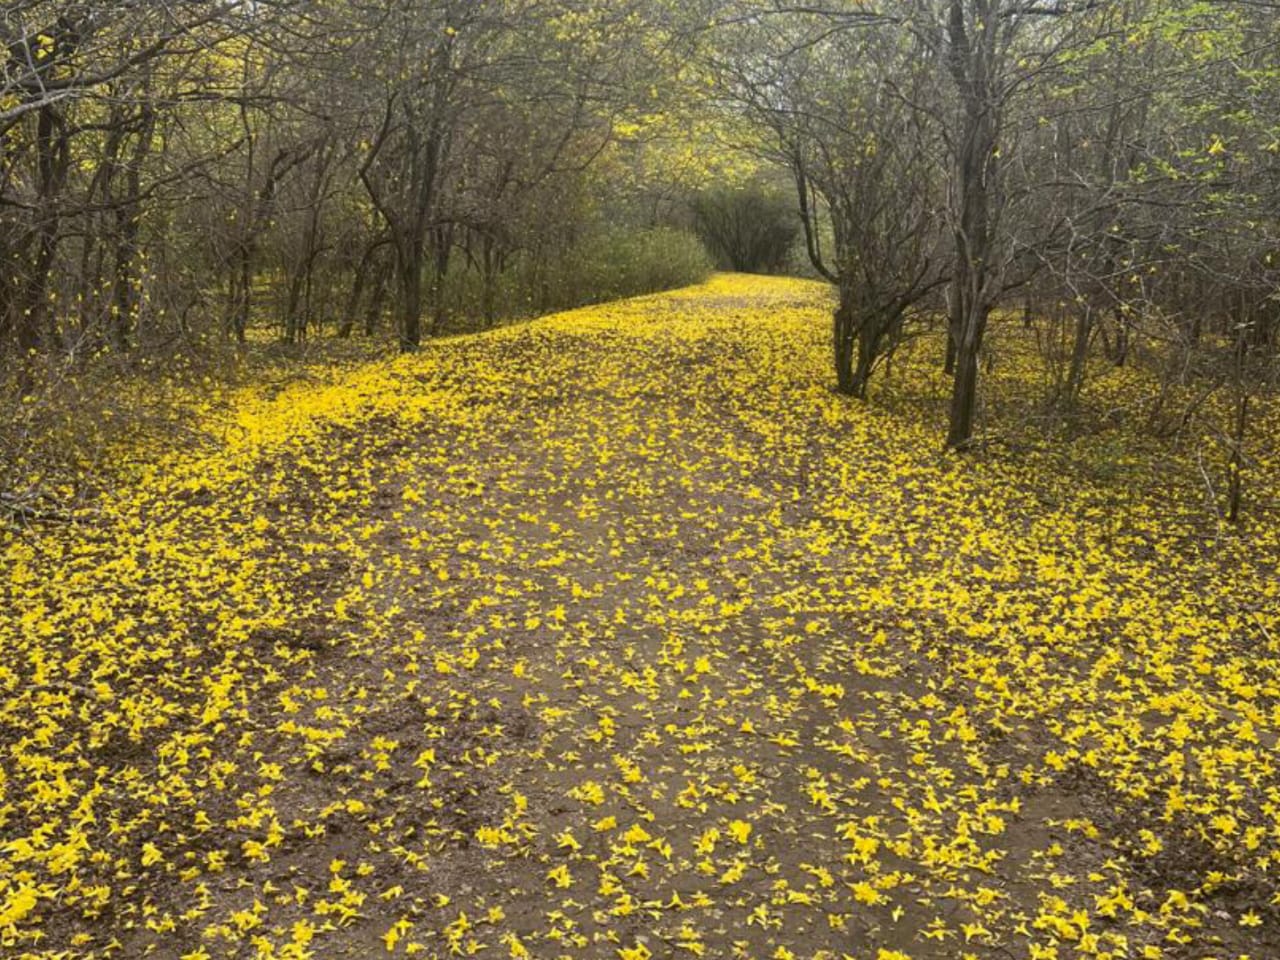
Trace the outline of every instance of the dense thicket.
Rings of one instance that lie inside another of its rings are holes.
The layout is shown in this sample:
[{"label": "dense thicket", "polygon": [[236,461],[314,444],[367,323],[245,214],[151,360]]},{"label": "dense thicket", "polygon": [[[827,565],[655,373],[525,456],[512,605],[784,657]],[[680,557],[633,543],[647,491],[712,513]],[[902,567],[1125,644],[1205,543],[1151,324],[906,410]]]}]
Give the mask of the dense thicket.
[{"label": "dense thicket", "polygon": [[788,267],[794,243],[801,226],[796,214],[793,200],[778,189],[758,184],[735,188],[721,185],[702,190],[691,199],[690,208],[697,233],[723,268],[740,272],[761,273],[781,273]]}]

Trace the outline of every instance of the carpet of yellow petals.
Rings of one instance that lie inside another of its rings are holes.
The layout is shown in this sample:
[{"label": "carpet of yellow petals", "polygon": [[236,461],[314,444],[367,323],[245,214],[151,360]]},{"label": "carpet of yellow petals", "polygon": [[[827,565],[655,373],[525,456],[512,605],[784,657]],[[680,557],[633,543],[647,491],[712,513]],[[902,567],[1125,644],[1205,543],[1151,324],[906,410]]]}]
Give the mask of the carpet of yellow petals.
[{"label": "carpet of yellow petals", "polygon": [[[800,281],[724,276],[690,290],[572,312],[494,333],[433,343],[419,354],[261,396],[245,391],[214,452],[171,452],[77,523],[0,540],[0,954],[6,957],[317,958],[340,957],[645,958],[1268,958],[1280,952],[1280,645],[1280,518],[1271,502],[1239,531],[1209,525],[1193,460],[1125,436],[956,457],[940,451],[935,342],[897,359],[882,403],[862,407],[828,390],[826,290]],[[1012,334],[989,379],[989,422],[1014,422],[1036,389]],[[1123,406],[1134,375],[1120,370],[1098,386]],[[1259,463],[1253,490],[1276,489],[1277,464]]]}]

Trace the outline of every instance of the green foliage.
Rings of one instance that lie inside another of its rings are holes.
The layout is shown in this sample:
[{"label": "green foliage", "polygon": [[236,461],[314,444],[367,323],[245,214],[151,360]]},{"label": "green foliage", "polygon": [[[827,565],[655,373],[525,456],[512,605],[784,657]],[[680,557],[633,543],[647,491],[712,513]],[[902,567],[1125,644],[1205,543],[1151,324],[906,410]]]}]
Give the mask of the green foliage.
[{"label": "green foliage", "polygon": [[719,186],[706,189],[692,199],[691,209],[697,233],[722,266],[738,272],[767,273],[784,272],[800,230],[794,200],[779,190],[757,185],[738,188]]},{"label": "green foliage", "polygon": [[665,227],[657,227],[646,230],[610,230],[598,237],[590,238],[570,251],[553,276],[553,285],[558,294],[556,307],[592,303],[669,289],[703,280],[711,273],[713,266],[707,251],[697,238],[683,231]]},{"label": "green foliage", "polygon": [[482,272],[463,262],[445,278],[445,292],[449,329],[471,329],[490,322],[516,319],[599,302],[652,293],[706,280],[713,268],[712,259],[699,240],[688,232],[665,226],[642,230],[611,228],[592,232],[557,254],[522,252],[494,281],[488,294]]}]

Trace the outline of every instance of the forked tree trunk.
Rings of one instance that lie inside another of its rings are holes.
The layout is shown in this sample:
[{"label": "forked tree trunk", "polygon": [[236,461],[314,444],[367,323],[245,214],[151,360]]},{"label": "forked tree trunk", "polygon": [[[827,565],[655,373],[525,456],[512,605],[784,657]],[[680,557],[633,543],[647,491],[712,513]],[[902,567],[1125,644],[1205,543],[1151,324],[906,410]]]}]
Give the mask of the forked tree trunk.
[{"label": "forked tree trunk", "polygon": [[877,317],[875,325],[867,318],[860,326],[857,338],[857,348],[850,393],[859,399],[866,400],[871,375],[877,356],[880,339],[879,331],[883,318]]},{"label": "forked tree trunk", "polygon": [[1074,409],[1080,397],[1087,370],[1088,352],[1094,326],[1092,310],[1086,307],[1077,318],[1071,360],[1066,385],[1065,400],[1067,409]]}]

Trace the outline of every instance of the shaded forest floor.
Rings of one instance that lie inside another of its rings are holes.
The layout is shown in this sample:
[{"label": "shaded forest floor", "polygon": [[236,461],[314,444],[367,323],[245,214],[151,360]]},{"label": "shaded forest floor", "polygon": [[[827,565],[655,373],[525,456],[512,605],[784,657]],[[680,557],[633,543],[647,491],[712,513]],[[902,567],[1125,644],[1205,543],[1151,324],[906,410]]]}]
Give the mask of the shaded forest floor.
[{"label": "shaded forest floor", "polygon": [[[211,452],[168,454],[73,523],[0,540],[0,937],[5,957],[229,957],[844,958],[1262,958],[1280,955],[1280,784],[1274,756],[1280,724],[1280,519],[1274,458],[1253,467],[1254,513],[1240,528],[1221,528],[1202,496],[1199,449],[1142,442],[1121,418],[1107,432],[1056,444],[1022,445],[1015,430],[1037,387],[1016,347],[995,358],[986,417],[1004,439],[966,458],[939,451],[942,384],[930,340],[901,355],[878,402],[859,406],[829,392],[825,289],[806,282],[727,276],[684,291],[571,312],[265,395],[246,392]],[[1139,374],[1119,370],[1093,388],[1122,410]]]}]

